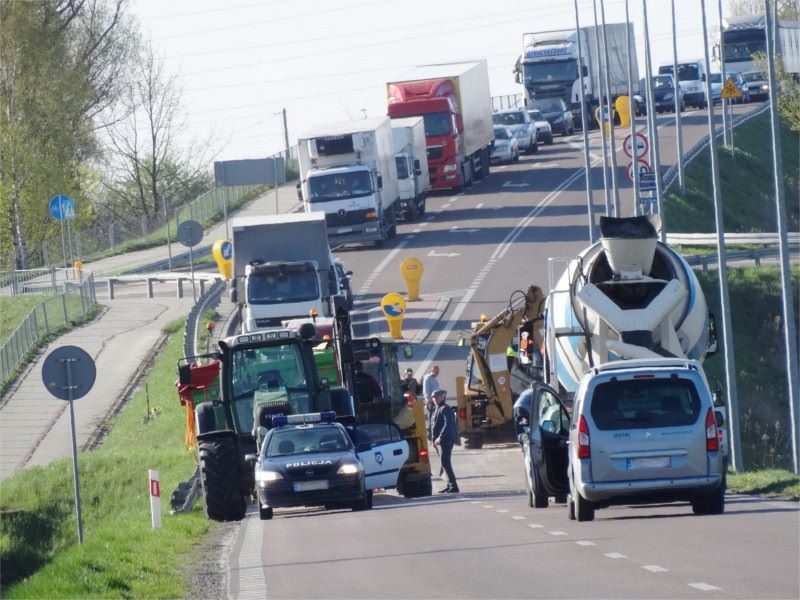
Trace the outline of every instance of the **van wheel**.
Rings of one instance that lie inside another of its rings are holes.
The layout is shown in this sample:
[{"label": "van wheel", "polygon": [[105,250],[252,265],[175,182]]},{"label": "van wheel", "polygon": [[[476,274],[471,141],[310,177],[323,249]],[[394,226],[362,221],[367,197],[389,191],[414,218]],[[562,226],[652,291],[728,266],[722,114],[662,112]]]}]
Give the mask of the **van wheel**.
[{"label": "van wheel", "polygon": [[568,519],[573,521],[576,520],[575,509],[574,502],[571,495],[567,495],[567,501]]},{"label": "van wheel", "polygon": [[594,521],[595,509],[594,504],[581,496],[579,492],[576,492],[574,499],[574,512],[577,521],[581,522]]},{"label": "van wheel", "polygon": [[533,490],[534,502],[533,506],[536,508],[547,508],[549,504],[549,497],[543,486],[538,468],[533,465]]},{"label": "van wheel", "polygon": [[725,487],[724,481],[714,493],[693,497],[691,501],[693,512],[697,515],[708,515],[723,514],[725,505]]},{"label": "van wheel", "polygon": [[532,508],[534,507],[534,498],[533,493],[529,488],[527,493],[528,499],[528,506]]},{"label": "van wheel", "polygon": [[259,506],[259,514],[260,520],[271,520],[273,517],[273,508],[267,507]]}]

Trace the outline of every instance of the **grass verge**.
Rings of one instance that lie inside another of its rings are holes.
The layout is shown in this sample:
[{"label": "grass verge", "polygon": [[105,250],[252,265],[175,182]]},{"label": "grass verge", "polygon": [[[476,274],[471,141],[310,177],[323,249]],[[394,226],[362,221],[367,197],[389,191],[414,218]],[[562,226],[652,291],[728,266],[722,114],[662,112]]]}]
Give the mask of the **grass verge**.
[{"label": "grass verge", "polygon": [[789,471],[777,469],[770,469],[760,471],[741,473],[728,472],[727,481],[728,491],[738,493],[764,496],[796,501],[800,500],[800,478]]},{"label": "grass verge", "polygon": [[[2,596],[6,598],[74,598],[78,597],[163,598],[185,597],[186,589],[181,565],[187,565],[186,557],[212,526],[199,507],[188,513],[171,517],[168,502],[170,492],[195,469],[194,455],[183,447],[182,425],[185,416],[174,387],[176,362],[182,355],[182,334],[173,334],[140,389],[112,424],[109,436],[99,449],[79,454],[79,468],[85,543],[78,545],[70,458],[42,467],[27,469],[4,481],[0,491],[0,554],[2,558]],[[162,494],[162,530],[150,528],[148,469],[159,470]],[[174,333],[182,331],[182,320],[164,328]]]}]

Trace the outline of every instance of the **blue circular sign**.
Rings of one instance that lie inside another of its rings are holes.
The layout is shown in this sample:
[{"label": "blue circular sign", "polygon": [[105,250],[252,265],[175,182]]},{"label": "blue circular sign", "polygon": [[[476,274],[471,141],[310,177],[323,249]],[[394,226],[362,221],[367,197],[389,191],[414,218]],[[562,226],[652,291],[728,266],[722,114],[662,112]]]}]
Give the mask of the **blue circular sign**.
[{"label": "blue circular sign", "polygon": [[221,246],[221,254],[224,260],[231,260],[232,258],[233,247],[231,241],[225,241]]},{"label": "blue circular sign", "polygon": [[67,220],[74,220],[75,216],[75,203],[73,199],[64,195],[57,195],[50,200],[49,207],[49,211],[52,217],[58,221]]}]

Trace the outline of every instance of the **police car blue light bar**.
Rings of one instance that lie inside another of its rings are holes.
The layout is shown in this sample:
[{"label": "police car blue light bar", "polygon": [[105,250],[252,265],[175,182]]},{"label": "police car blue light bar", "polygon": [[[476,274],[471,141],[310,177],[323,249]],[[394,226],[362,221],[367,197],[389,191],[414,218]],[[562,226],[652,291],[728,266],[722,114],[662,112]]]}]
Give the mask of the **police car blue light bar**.
[{"label": "police car blue light bar", "polygon": [[292,415],[277,415],[272,417],[272,424],[276,427],[283,426],[289,424],[302,424],[320,422],[333,422],[336,417],[336,413],[333,411],[322,411],[324,412],[298,414]]}]

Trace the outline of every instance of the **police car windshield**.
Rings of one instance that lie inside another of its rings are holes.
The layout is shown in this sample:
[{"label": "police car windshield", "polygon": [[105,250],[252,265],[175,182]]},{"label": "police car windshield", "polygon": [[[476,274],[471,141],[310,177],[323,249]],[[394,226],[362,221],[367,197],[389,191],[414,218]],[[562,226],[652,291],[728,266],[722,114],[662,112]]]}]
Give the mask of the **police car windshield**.
[{"label": "police car windshield", "polygon": [[265,456],[268,458],[304,454],[340,452],[351,449],[351,443],[340,427],[333,425],[302,425],[273,431],[265,450]]}]

